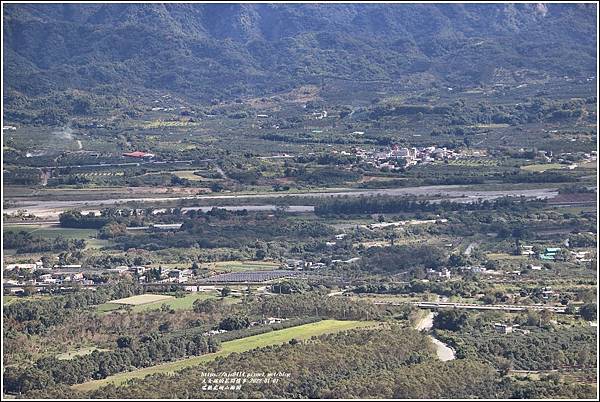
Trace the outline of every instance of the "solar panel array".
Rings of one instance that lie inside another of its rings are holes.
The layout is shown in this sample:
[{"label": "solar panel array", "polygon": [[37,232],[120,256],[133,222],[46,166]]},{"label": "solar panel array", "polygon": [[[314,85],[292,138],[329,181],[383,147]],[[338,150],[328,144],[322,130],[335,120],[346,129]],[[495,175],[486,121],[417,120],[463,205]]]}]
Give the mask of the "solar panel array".
[{"label": "solar panel array", "polygon": [[285,277],[294,276],[299,274],[302,272],[287,270],[275,270],[271,271],[262,271],[240,272],[221,274],[213,276],[209,278],[202,279],[201,282],[212,283],[231,283],[264,282]]}]

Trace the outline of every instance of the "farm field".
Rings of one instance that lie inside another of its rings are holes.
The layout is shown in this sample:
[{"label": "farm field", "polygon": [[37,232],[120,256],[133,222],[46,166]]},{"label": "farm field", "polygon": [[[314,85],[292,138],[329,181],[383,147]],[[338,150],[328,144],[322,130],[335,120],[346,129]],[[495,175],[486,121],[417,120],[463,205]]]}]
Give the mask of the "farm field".
[{"label": "farm field", "polygon": [[123,304],[135,306],[152,303],[168,300],[174,298],[173,296],[156,294],[143,294],[115,300],[108,302],[115,304]]},{"label": "farm field", "polygon": [[200,181],[207,180],[200,175],[198,175],[194,174],[195,170],[186,170],[182,171],[173,171],[169,173],[171,173],[178,177],[182,179],[186,179],[192,181]]},{"label": "farm field", "polygon": [[138,305],[134,306],[133,309],[134,312],[140,312],[160,309],[163,305],[167,305],[168,307],[174,310],[189,310],[193,308],[193,303],[197,300],[204,300],[217,297],[217,293],[209,293],[204,292],[198,293],[187,294],[183,297],[176,297],[159,301]]},{"label": "farm field", "polygon": [[113,244],[114,244],[111,240],[92,238],[86,240],[86,249],[98,249],[106,247],[108,247]]},{"label": "farm field", "polygon": [[568,166],[563,164],[555,163],[549,163],[547,164],[536,164],[521,166],[521,169],[526,171],[533,172],[543,172],[548,170],[561,169],[565,168]]},{"label": "farm field", "polygon": [[70,360],[78,356],[84,356],[90,354],[95,351],[108,351],[108,349],[101,349],[94,346],[90,346],[90,347],[81,348],[65,352],[58,355],[55,357],[59,360]]},{"label": "farm field", "polygon": [[94,229],[63,228],[58,225],[43,224],[37,225],[14,225],[8,224],[3,226],[3,232],[12,231],[24,231],[45,238],[54,238],[60,236],[64,237],[66,239],[79,239],[83,238],[87,240],[96,236],[98,231]]},{"label": "farm field", "polygon": [[193,308],[193,303],[197,300],[205,300],[211,298],[215,298],[218,296],[216,292],[203,292],[187,294],[183,297],[176,297],[168,295],[142,295],[145,296],[164,296],[157,300],[134,305],[131,302],[125,303],[114,301],[108,302],[97,306],[95,311],[99,313],[107,313],[121,309],[127,305],[133,305],[132,310],[134,312],[143,312],[160,309],[163,305],[167,305],[171,310],[189,310]]},{"label": "farm field", "polygon": [[99,313],[106,313],[117,310],[123,307],[123,305],[114,303],[105,303],[100,305],[96,306],[95,311]]},{"label": "farm field", "polygon": [[260,261],[222,261],[220,262],[216,262],[209,265],[210,269],[213,269],[219,271],[225,271],[242,272],[247,271],[268,270],[272,270],[277,268],[279,264],[274,262]]},{"label": "farm field", "polygon": [[212,361],[218,357],[226,356],[232,353],[241,353],[258,348],[285,343],[292,339],[304,340],[316,336],[342,331],[373,326],[374,322],[356,321],[323,320],[318,322],[285,329],[226,342],[222,344],[221,350],[215,353],[193,357],[173,362],[150,367],[130,372],[113,375],[101,380],[95,380],[80,384],[73,385],[72,388],[79,391],[89,391],[97,389],[105,385],[111,384],[120,385],[131,379],[142,378],[152,374],[163,373],[171,374],[185,368]]},{"label": "farm field", "polygon": [[493,260],[521,260],[528,261],[528,257],[527,256],[519,255],[514,255],[503,253],[489,253],[488,255],[487,253],[487,258]]},{"label": "farm field", "polygon": [[3,301],[3,305],[5,306],[9,305],[18,301],[30,301],[43,300],[47,300],[51,298],[51,296],[47,295],[39,295],[25,296],[21,296],[3,295],[2,299]]}]

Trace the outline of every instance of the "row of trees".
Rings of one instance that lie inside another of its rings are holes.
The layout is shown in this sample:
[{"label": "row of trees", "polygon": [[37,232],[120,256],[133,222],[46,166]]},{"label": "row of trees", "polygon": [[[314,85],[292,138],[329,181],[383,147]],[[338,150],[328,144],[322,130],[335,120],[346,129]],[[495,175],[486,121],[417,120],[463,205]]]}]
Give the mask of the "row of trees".
[{"label": "row of trees", "polygon": [[315,316],[339,319],[370,320],[383,318],[386,311],[382,308],[369,302],[349,300],[344,298],[329,297],[325,295],[314,293],[302,293],[283,296],[269,296],[263,297],[257,302],[251,304],[251,313],[260,316],[274,316],[284,318]]},{"label": "row of trees", "polygon": [[386,213],[415,212],[421,212],[440,213],[452,211],[481,211],[485,210],[500,211],[510,210],[515,211],[520,211],[525,210],[531,207],[540,206],[543,201],[527,201],[524,199],[517,199],[506,197],[490,201],[486,200],[480,202],[466,203],[451,202],[451,201],[432,202],[427,200],[416,200],[405,197],[404,198],[387,196],[375,196],[373,197],[340,197],[321,199],[315,207],[315,213],[319,215],[344,214],[363,214]]}]

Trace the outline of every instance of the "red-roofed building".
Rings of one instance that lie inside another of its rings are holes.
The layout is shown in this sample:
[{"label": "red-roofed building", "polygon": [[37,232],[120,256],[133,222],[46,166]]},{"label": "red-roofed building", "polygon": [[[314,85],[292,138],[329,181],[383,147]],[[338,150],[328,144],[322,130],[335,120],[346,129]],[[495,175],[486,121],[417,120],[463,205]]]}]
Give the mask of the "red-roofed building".
[{"label": "red-roofed building", "polygon": [[123,156],[135,158],[153,158],[155,155],[151,153],[148,153],[140,151],[133,151],[135,152],[123,153]]}]

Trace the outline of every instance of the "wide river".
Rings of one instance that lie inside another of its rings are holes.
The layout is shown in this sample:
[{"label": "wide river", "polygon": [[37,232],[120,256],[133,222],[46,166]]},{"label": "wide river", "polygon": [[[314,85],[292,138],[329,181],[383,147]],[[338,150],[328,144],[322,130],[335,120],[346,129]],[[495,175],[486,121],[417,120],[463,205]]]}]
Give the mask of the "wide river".
[{"label": "wide river", "polygon": [[[18,200],[15,207],[4,209],[4,213],[11,214],[21,210],[25,211],[46,219],[55,218],[63,211],[75,208],[79,208],[89,211],[95,208],[111,206],[122,203],[133,202],[145,203],[174,201],[181,200],[233,200],[244,199],[249,201],[247,205],[240,205],[224,207],[233,210],[245,209],[252,210],[274,210],[276,205],[255,205],[250,201],[254,199],[280,198],[287,197],[311,197],[318,198],[344,196],[348,197],[373,196],[377,195],[439,197],[456,202],[471,202],[479,200],[490,200],[505,196],[545,199],[557,196],[557,188],[494,190],[476,190],[466,189],[462,186],[449,186],[430,186],[358,190],[321,192],[278,193],[258,194],[231,194],[163,197],[120,198],[80,200],[46,200],[40,199]],[[289,207],[289,212],[311,212],[315,206],[307,205]],[[191,209],[210,210],[214,205],[197,207],[189,207],[183,209]]]}]

